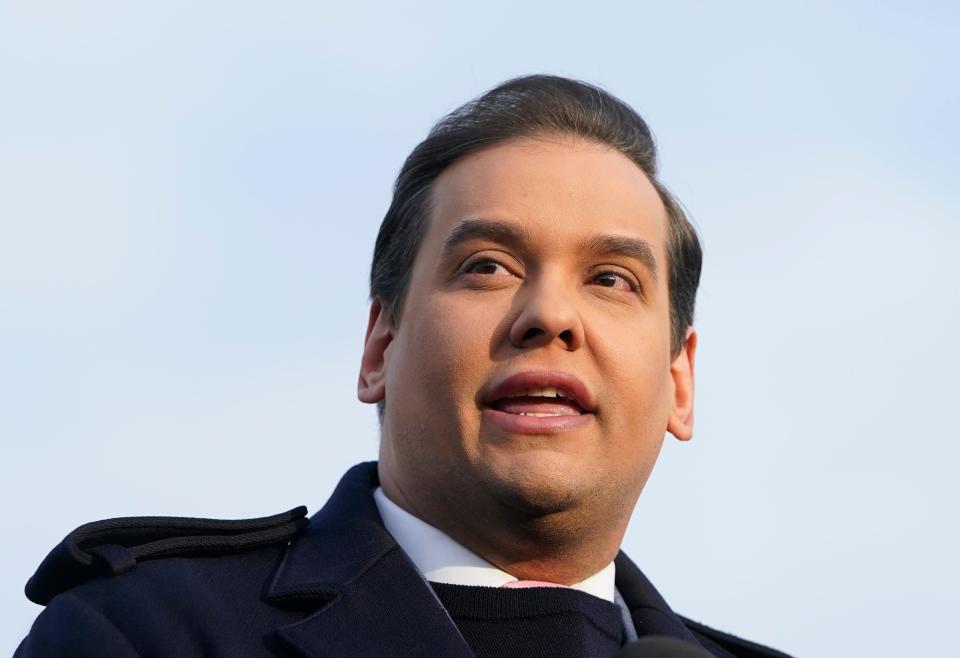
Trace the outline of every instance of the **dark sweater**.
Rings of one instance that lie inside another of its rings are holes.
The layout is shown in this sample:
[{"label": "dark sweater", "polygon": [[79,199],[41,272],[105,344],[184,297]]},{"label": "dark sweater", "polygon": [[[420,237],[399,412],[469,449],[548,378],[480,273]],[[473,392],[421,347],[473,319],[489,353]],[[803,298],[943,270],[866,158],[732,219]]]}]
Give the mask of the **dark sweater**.
[{"label": "dark sweater", "polygon": [[578,590],[562,588],[533,588],[517,589],[430,583],[477,658],[540,657],[562,658],[571,657],[610,657],[618,651],[623,641],[623,632],[620,608],[615,604]]}]

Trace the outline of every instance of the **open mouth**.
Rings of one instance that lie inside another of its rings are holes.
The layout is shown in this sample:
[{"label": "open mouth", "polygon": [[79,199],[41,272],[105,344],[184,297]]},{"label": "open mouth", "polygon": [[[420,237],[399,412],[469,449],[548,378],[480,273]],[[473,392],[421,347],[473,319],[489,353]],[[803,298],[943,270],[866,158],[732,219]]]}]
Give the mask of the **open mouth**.
[{"label": "open mouth", "polygon": [[542,388],[523,391],[494,400],[490,406],[494,409],[502,412],[521,416],[542,417],[571,416],[578,416],[584,413],[583,409],[570,394],[555,388]]},{"label": "open mouth", "polygon": [[593,422],[597,414],[595,398],[589,387],[575,373],[553,370],[531,371],[518,372],[503,379],[492,380],[480,391],[479,400],[485,420],[508,434],[554,435],[587,427]]}]

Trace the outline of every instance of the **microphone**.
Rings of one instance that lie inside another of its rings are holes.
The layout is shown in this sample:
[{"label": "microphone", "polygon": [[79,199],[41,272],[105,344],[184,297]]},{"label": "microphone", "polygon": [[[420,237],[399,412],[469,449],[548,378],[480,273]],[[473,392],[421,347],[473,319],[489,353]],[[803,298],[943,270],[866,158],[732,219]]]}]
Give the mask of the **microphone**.
[{"label": "microphone", "polygon": [[615,658],[715,658],[712,654],[698,646],[672,637],[651,635],[625,645],[616,655]]}]

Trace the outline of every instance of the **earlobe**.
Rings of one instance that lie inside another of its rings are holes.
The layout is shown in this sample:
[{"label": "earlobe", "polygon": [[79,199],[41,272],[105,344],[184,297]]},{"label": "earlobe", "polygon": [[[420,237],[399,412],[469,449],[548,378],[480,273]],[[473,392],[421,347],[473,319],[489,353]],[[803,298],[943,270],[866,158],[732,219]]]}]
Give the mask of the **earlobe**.
[{"label": "earlobe", "polygon": [[375,298],[371,304],[358,382],[357,396],[360,401],[367,403],[377,403],[385,398],[386,363],[386,351],[394,336],[394,330],[380,300]]},{"label": "earlobe", "polygon": [[694,366],[697,343],[697,333],[692,327],[688,327],[686,334],[683,348],[671,365],[671,376],[673,380],[674,388],[673,408],[668,423],[667,430],[679,440],[688,440],[692,437],[694,417]]}]

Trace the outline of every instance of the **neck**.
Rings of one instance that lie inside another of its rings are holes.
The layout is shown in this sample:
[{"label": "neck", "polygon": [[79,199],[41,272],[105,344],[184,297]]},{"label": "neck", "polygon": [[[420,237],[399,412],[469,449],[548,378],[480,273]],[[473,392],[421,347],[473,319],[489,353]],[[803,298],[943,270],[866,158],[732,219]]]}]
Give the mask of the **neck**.
[{"label": "neck", "polygon": [[458,498],[457,510],[450,510],[440,503],[444,496],[420,496],[400,484],[381,468],[380,477],[382,488],[387,497],[404,510],[438,529],[469,550],[519,580],[535,580],[566,585],[578,583],[599,572],[616,557],[629,517],[629,511],[602,528],[597,520],[609,520],[609,510],[603,515],[576,508],[551,513],[529,514],[492,500],[480,506],[474,498],[469,501]]}]

